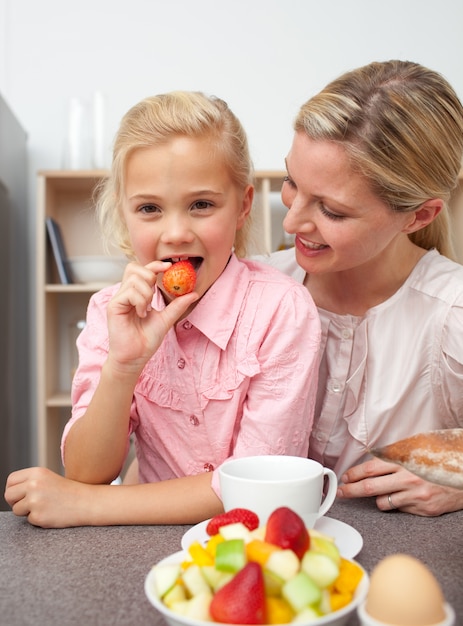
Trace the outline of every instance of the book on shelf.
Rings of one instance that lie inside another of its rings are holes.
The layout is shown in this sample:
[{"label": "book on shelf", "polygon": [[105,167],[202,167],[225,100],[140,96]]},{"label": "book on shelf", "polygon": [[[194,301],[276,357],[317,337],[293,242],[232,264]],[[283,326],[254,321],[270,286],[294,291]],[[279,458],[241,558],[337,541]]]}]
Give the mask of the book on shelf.
[{"label": "book on shelf", "polygon": [[61,230],[59,225],[52,217],[46,217],[46,228],[48,236],[57,268],[60,281],[64,284],[72,284],[73,280],[70,271]]}]

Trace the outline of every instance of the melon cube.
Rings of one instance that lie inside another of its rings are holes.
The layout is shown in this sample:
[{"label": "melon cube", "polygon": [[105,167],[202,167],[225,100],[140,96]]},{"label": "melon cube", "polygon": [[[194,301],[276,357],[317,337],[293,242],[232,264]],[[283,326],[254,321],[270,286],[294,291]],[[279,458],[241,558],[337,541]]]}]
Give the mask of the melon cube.
[{"label": "melon cube", "polygon": [[180,564],[162,564],[164,565],[159,565],[154,568],[154,582],[156,591],[159,597],[163,598],[168,591],[176,584],[181,572],[181,568]]},{"label": "melon cube", "polygon": [[200,566],[193,564],[184,571],[182,578],[185,586],[192,597],[200,594],[201,593],[210,593],[210,589],[208,584],[203,576]]},{"label": "melon cube", "polygon": [[296,613],[299,613],[305,607],[318,604],[321,598],[321,591],[311,579],[304,571],[301,571],[284,584],[281,591],[282,595],[288,602]]},{"label": "melon cube", "polygon": [[301,564],[301,569],[315,582],[317,586],[323,589],[329,586],[338,578],[340,570],[338,564],[328,555],[310,550],[304,554]]},{"label": "melon cube", "polygon": [[287,581],[297,574],[300,569],[301,564],[296,554],[290,549],[283,549],[274,551],[270,554],[265,564],[264,569],[272,573],[281,579]]}]

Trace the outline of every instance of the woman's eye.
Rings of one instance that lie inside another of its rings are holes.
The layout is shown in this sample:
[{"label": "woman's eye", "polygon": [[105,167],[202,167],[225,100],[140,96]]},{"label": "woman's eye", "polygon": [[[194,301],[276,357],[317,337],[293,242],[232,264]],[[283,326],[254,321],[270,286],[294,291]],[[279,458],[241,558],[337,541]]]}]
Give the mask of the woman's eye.
[{"label": "woman's eye", "polygon": [[322,214],[329,219],[336,221],[337,220],[342,220],[346,217],[344,215],[340,215],[332,212],[327,209],[324,204],[320,204],[319,207]]},{"label": "woman's eye", "polygon": [[296,186],[293,180],[287,175],[286,175],[283,180],[283,182],[288,184],[290,187],[295,188]]}]

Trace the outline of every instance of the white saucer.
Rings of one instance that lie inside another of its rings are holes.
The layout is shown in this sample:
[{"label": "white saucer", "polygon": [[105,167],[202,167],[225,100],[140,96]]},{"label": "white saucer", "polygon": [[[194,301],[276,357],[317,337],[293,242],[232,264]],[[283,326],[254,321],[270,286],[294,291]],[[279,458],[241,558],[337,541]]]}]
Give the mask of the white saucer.
[{"label": "white saucer", "polygon": [[[352,559],[361,551],[363,544],[363,539],[359,532],[351,526],[345,523],[326,516],[319,519],[315,524],[314,529],[320,532],[335,539],[336,544],[343,558]],[[193,541],[198,541],[204,544],[209,538],[206,532],[206,528],[209,520],[205,520],[189,529],[183,536],[181,542],[182,549],[186,551]]]}]

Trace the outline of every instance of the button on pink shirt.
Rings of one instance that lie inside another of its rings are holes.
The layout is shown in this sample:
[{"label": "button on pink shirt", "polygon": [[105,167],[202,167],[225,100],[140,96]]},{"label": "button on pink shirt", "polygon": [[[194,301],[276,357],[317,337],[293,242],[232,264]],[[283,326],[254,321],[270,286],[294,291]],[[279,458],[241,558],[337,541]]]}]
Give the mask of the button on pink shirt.
[{"label": "button on pink shirt", "polygon": [[[214,470],[213,487],[219,494],[217,467],[231,456],[275,454],[307,455],[316,394],[320,335],[320,323],[313,301],[303,286],[272,268],[250,261],[240,261],[233,255],[224,272],[199,302],[190,315],[169,332],[159,349],[146,365],[135,388],[131,410],[129,432],[135,432],[141,482],[153,482]],[[106,310],[108,302],[118,289],[117,285],[102,290],[91,298],[87,315],[87,324],[78,341],[79,365],[73,382],[72,399],[72,416],[63,433],[62,447],[64,451],[66,437],[72,424],[84,414],[94,393],[108,349]],[[156,289],[153,299],[154,309],[164,309],[162,294]]]},{"label": "button on pink shirt", "polygon": [[[340,477],[346,469],[369,458],[368,448],[383,446],[416,433],[435,429],[463,427],[463,267],[432,250],[422,257],[400,289],[386,301],[368,310],[364,316],[340,315],[320,309],[322,336],[319,388],[308,455],[334,470]],[[306,273],[296,263],[294,249],[277,253],[263,259],[302,282]]]}]

